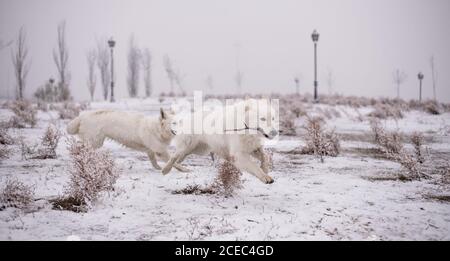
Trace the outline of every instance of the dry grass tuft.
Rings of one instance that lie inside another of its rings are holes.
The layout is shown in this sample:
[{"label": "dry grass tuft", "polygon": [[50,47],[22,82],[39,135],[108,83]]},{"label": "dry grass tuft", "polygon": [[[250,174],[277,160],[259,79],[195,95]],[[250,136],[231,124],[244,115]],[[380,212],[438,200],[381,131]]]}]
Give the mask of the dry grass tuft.
[{"label": "dry grass tuft", "polygon": [[5,186],[1,189],[0,194],[0,203],[2,204],[2,208],[11,207],[20,208],[18,209],[23,209],[29,206],[34,200],[34,189],[32,186],[28,186],[16,179],[8,179],[5,184]]}]

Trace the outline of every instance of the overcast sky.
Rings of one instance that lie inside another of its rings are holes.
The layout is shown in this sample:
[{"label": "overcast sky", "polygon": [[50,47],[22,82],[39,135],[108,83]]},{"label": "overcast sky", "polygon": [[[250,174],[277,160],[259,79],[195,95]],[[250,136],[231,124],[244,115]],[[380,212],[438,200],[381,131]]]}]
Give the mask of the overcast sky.
[{"label": "overcast sky", "polygon": [[[52,50],[56,45],[56,29],[58,22],[65,20],[69,52],[69,66],[71,73],[71,90],[77,100],[88,99],[86,83],[87,71],[85,52],[95,46],[97,41],[112,36],[118,41],[115,49],[117,97],[126,97],[126,56],[130,34],[134,34],[139,47],[149,47],[153,55],[153,75],[154,95],[168,90],[169,86],[163,67],[163,57],[166,53],[174,60],[176,67],[185,74],[185,87],[188,92],[205,88],[208,74],[213,76],[215,93],[236,93],[234,78],[236,71],[236,45],[240,46],[240,66],[244,74],[243,91],[251,93],[295,92],[294,76],[301,75],[301,92],[312,92],[313,80],[313,46],[310,33],[316,28],[320,34],[318,49],[319,93],[327,93],[326,76],[328,70],[332,70],[335,80],[333,91],[348,95],[375,96],[396,96],[396,90],[392,81],[392,73],[396,67],[408,73],[408,79],[401,89],[402,98],[418,98],[417,72],[421,71],[425,74],[424,85],[424,97],[432,97],[429,58],[434,54],[438,73],[437,91],[440,101],[450,101],[450,0],[270,0],[174,0],[146,1],[78,0],[0,0],[0,38],[5,42],[15,38],[20,27],[26,28],[32,64],[27,83],[26,97],[31,97],[33,92],[49,78],[58,76],[52,57]],[[0,51],[0,97],[13,96],[14,79],[9,47]],[[101,88],[98,82],[95,97],[101,99]],[[144,93],[141,79],[140,94]]]}]

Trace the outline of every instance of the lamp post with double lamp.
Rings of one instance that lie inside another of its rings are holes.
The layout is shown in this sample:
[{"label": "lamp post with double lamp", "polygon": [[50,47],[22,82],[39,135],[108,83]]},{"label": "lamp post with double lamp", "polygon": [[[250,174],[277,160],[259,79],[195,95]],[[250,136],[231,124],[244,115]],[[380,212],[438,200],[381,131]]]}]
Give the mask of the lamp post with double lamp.
[{"label": "lamp post with double lamp", "polygon": [[423,101],[422,100],[422,81],[424,78],[424,76],[422,72],[419,72],[418,76],[419,82],[419,102]]},{"label": "lamp post with double lamp", "polygon": [[314,101],[317,102],[318,100],[318,91],[317,70],[317,43],[319,39],[319,33],[315,30],[314,30],[311,36],[314,44]]},{"label": "lamp post with double lamp", "polygon": [[108,44],[110,48],[111,58],[111,95],[110,102],[115,102],[114,95],[114,66],[113,53],[113,49],[115,46],[115,42],[112,37],[108,40]]}]

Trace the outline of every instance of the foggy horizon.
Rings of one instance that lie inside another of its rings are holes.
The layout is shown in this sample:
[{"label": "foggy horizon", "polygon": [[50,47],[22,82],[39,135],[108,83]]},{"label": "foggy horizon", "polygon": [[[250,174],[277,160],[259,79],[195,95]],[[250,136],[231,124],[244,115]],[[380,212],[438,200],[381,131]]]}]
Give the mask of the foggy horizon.
[{"label": "foggy horizon", "polygon": [[[450,35],[447,28],[450,23],[450,2],[445,0],[402,0],[287,1],[208,1],[204,0],[184,1],[107,1],[41,0],[37,1],[15,0],[0,0],[0,38],[4,43],[15,39],[21,26],[26,30],[31,65],[25,91],[25,98],[31,98],[36,89],[41,86],[51,77],[57,79],[57,72],[52,55],[57,39],[56,29],[59,22],[66,21],[66,34],[69,53],[70,89],[75,100],[88,100],[86,51],[112,36],[117,42],[114,50],[116,93],[117,98],[128,97],[126,82],[127,72],[127,54],[130,36],[133,35],[139,48],[148,48],[152,54],[152,96],[157,96],[162,92],[169,93],[169,82],[163,67],[163,56],[167,54],[185,77],[183,86],[189,95],[195,90],[206,90],[206,78],[211,74],[214,84],[213,94],[235,94],[237,90],[234,79],[236,72],[236,46],[239,46],[239,66],[244,74],[242,93],[295,93],[294,77],[300,76],[300,94],[313,93],[313,45],[311,34],[315,28],[321,34],[318,43],[318,70],[319,94],[328,94],[326,74],[331,69],[334,79],[333,93],[373,97],[396,97],[396,89],[391,73],[398,68],[409,76],[399,92],[402,99],[417,99],[419,85],[417,74],[422,71],[425,76],[423,86],[423,99],[433,98],[429,58],[434,55],[437,71],[437,97],[439,101],[450,102]],[[10,52],[14,44],[0,51],[0,98],[14,97],[14,75]],[[100,77],[96,67],[97,83],[95,100],[102,100]],[[144,85],[141,75],[138,97],[144,97]]]}]

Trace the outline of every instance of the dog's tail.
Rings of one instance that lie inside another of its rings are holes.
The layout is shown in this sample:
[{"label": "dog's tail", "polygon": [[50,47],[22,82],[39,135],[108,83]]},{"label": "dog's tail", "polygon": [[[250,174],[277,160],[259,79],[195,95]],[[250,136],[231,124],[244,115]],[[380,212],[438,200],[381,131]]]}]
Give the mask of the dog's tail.
[{"label": "dog's tail", "polygon": [[78,133],[81,119],[80,118],[79,116],[69,122],[66,129],[69,134],[73,135]]}]

